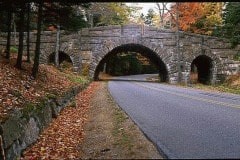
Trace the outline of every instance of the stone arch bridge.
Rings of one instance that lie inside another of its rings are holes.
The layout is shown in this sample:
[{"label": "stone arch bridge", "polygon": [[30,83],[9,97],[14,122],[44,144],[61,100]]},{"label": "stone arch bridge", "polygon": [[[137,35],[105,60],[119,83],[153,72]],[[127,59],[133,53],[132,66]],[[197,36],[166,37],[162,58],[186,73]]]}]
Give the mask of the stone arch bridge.
[{"label": "stone arch bridge", "polygon": [[[165,30],[147,26],[133,24],[120,26],[120,25],[96,27],[92,28],[84,28],[77,32],[69,33],[62,31],[60,45],[60,51],[69,56],[72,62],[74,71],[81,71],[83,64],[89,64],[89,76],[94,79],[97,79],[100,68],[110,55],[128,51],[139,53],[148,58],[159,67],[159,74],[162,80],[173,84],[180,82],[190,82],[190,73],[194,65],[197,67],[199,80],[207,81],[210,83],[219,83],[226,75],[237,74],[239,73],[240,63],[233,60],[234,55],[240,52],[240,46],[234,49],[230,48],[231,44],[227,40],[221,39],[215,37],[179,32],[179,41],[177,46],[177,36],[176,32],[169,30]],[[56,40],[56,32],[45,31],[42,34],[41,54],[40,61],[42,63],[49,63],[49,56],[54,53]],[[36,33],[31,33],[31,51],[34,53],[36,37]],[[1,39],[1,44],[4,45],[3,38]],[[0,37],[4,37],[2,33]]]}]

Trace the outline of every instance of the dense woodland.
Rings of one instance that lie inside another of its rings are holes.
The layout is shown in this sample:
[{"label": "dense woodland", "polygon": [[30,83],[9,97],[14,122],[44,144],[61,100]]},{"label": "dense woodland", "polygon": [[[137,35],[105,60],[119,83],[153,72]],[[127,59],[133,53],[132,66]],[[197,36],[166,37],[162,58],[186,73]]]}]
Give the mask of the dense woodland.
[{"label": "dense woodland", "polygon": [[[29,43],[27,46],[27,53],[23,53],[23,32],[27,32],[27,43],[29,40],[29,32],[34,30],[37,31],[36,47],[35,51],[33,68],[31,74],[33,78],[36,78],[38,72],[40,49],[40,42],[41,31],[46,30],[54,30],[60,33],[60,30],[73,31],[77,31],[84,27],[92,27],[110,25],[119,25],[132,23],[153,26],[160,28],[171,29],[177,31],[183,31],[201,34],[216,36],[230,39],[233,47],[240,43],[240,2],[195,2],[173,3],[169,4],[164,2],[162,3],[156,3],[157,13],[153,9],[149,9],[147,14],[140,13],[141,7],[129,6],[122,2],[110,2],[106,3],[94,2],[68,1],[64,2],[60,1],[26,1],[11,1],[0,0],[0,19],[2,23],[0,25],[0,32],[8,32],[7,44],[5,49],[4,56],[7,60],[11,57],[11,53],[14,49],[18,52],[17,57],[16,68],[21,69],[22,67],[22,58],[23,54],[27,54],[27,61],[30,62]],[[15,48],[10,44],[13,32],[19,32],[19,44],[15,44]],[[59,67],[59,40],[57,38],[55,54],[55,65]],[[240,58],[240,52],[235,57],[238,61]],[[121,56],[115,57],[120,59]],[[140,65],[134,65],[137,67]]]}]

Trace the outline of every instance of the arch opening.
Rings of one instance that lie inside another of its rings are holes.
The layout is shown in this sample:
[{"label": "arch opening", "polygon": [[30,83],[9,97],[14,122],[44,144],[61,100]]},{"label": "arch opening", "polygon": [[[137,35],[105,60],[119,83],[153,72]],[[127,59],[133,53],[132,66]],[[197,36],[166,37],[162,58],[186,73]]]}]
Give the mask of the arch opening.
[{"label": "arch opening", "polygon": [[196,83],[209,84],[211,83],[212,77],[213,62],[211,58],[205,55],[200,55],[193,60],[191,64],[191,68],[190,79],[192,83]]},{"label": "arch opening", "polygon": [[[111,66],[110,61],[114,65],[121,64],[120,62],[125,60],[124,65],[121,65],[122,68],[127,68],[129,69],[124,72],[125,75],[140,74],[148,74],[157,73],[161,82],[167,82],[168,80],[168,74],[166,66],[159,56],[155,52],[148,48],[144,46],[137,44],[127,44],[116,47],[112,50],[103,57],[103,58],[98,64],[94,73],[94,80],[99,80],[99,73],[103,71],[103,72],[107,70],[107,65]],[[108,68],[110,70],[106,71],[110,73],[114,73],[115,71],[116,75],[117,75],[116,71],[111,70],[115,68]],[[143,61],[147,62],[149,66],[148,67],[144,66],[143,65]],[[140,67],[141,71],[137,70],[131,66]],[[113,60],[115,57],[116,61],[114,62]],[[138,62],[136,61],[140,61],[140,63]],[[138,66],[141,65],[143,66]]]},{"label": "arch opening", "polygon": [[[59,51],[59,62],[60,68],[64,68],[65,70],[65,68],[72,69],[73,66],[72,61],[70,57],[70,56],[65,53],[61,51]],[[54,52],[50,54],[48,59],[48,63],[55,63],[55,52]]]}]

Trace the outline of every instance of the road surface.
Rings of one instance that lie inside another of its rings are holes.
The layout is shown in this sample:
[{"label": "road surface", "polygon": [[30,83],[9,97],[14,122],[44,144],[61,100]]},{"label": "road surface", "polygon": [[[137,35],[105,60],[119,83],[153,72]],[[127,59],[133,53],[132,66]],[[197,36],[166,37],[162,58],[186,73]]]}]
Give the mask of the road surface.
[{"label": "road surface", "polygon": [[[231,94],[216,93],[187,88],[183,88],[175,86],[163,84],[139,81],[110,81],[108,86],[111,94],[120,107],[124,110],[146,135],[158,148],[162,155],[169,159],[176,158],[240,158],[240,96]],[[139,78],[142,80],[147,77],[142,78],[139,76],[128,76],[120,79],[134,79]]]}]

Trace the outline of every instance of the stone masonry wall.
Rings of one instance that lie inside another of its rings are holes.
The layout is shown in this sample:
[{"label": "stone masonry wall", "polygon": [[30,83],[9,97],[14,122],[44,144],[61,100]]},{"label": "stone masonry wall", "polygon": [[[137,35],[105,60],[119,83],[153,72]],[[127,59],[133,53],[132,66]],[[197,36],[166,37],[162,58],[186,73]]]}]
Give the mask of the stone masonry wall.
[{"label": "stone masonry wall", "polygon": [[[75,34],[64,32],[66,31],[61,31],[60,37],[60,51],[64,52],[65,54],[69,55],[73,65],[73,71],[79,72],[78,71],[80,70],[81,62],[81,58],[79,40],[79,35],[75,33]],[[48,63],[49,58],[50,54],[51,54],[55,52],[56,38],[56,32],[52,31],[44,31],[41,36],[41,40],[40,53],[41,51],[40,58],[40,63]],[[36,37],[36,32],[30,32],[30,54],[32,58],[33,59],[35,51]],[[0,31],[0,50],[4,50],[5,48],[6,43],[7,39],[7,33],[1,33]],[[16,33],[16,43],[14,37],[14,33],[12,33],[11,42],[11,46],[14,46],[18,48],[18,33]],[[27,51],[27,34],[25,31],[24,36],[24,53],[28,52]]]},{"label": "stone masonry wall", "polygon": [[155,52],[165,64],[167,68],[169,76],[169,83],[177,83],[179,74],[178,63],[180,63],[181,67],[182,82],[188,82],[190,78],[190,66],[195,58],[201,55],[205,55],[211,58],[213,62],[212,77],[212,83],[216,83],[220,81],[224,75],[235,74],[239,73],[240,63],[233,60],[233,56],[238,52],[240,52],[239,48],[233,49],[230,48],[230,43],[226,40],[208,36],[180,32],[179,49],[179,55],[177,52],[176,32],[169,30],[163,30],[151,27],[136,25],[127,25],[123,26],[117,25],[119,26],[108,26],[82,29],[78,35],[81,35],[80,39],[81,51],[86,55],[83,57],[89,57],[83,60],[90,63],[90,76],[93,77],[97,66],[102,59],[113,49],[124,44],[139,44],[148,48]]},{"label": "stone masonry wall", "polygon": [[[35,106],[30,104],[25,104],[24,109],[16,111],[13,113],[6,119],[0,123],[0,135],[3,140],[3,148],[0,150],[5,152],[6,160],[18,159],[23,151],[37,140],[39,135],[48,125],[51,122],[52,118],[56,118],[61,110],[69,104],[80,91],[84,89],[87,85],[87,84],[81,87],[79,86],[71,89],[64,94],[60,97],[50,97],[46,98],[39,104]],[[0,154],[0,159],[4,159],[3,158]]]},{"label": "stone masonry wall", "polygon": [[[177,83],[179,74],[181,75],[181,82],[188,82],[190,77],[190,66],[195,58],[201,55],[205,55],[211,58],[213,62],[212,77],[212,83],[218,82],[226,75],[237,74],[240,70],[240,66],[239,62],[233,60],[233,56],[240,51],[240,46],[234,49],[230,49],[230,43],[226,40],[214,37],[188,33],[180,32],[179,43],[179,53],[177,53],[177,43],[176,41],[177,37],[176,32],[169,30],[165,30],[147,26],[130,24],[121,26],[119,25],[105,26],[90,28],[82,28],[79,32],[71,33],[61,32],[61,37],[60,50],[69,55],[72,61],[74,71],[81,71],[82,64],[88,64],[90,68],[89,71],[89,76],[93,78],[97,67],[99,63],[110,51],[119,46],[127,44],[137,44],[148,48],[158,55],[166,66],[168,73],[169,83]],[[55,51],[56,32],[47,31],[42,33],[41,55],[40,60],[41,63],[48,63],[49,55]],[[31,52],[34,53],[35,45],[36,33],[31,33]],[[0,33],[0,46],[2,49],[6,42],[6,33]],[[181,69],[179,72],[179,64]]]}]

